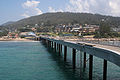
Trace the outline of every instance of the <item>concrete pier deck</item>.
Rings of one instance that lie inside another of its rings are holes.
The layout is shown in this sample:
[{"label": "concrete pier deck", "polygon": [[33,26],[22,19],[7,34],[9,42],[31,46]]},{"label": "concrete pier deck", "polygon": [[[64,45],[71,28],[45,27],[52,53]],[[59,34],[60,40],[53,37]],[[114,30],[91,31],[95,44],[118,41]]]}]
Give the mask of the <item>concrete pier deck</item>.
[{"label": "concrete pier deck", "polygon": [[116,53],[120,55],[120,47],[111,46],[98,44],[88,43],[84,42],[72,41],[70,42],[77,43],[78,43],[90,45],[94,47],[103,49],[111,51]]}]

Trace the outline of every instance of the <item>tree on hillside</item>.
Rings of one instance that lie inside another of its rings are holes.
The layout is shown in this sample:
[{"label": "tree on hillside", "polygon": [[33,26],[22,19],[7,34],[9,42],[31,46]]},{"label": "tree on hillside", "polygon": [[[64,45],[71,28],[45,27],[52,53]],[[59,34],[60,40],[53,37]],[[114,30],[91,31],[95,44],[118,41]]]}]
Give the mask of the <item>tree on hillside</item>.
[{"label": "tree on hillside", "polygon": [[96,33],[95,38],[106,38],[111,37],[110,32],[111,34],[111,30],[109,25],[105,22],[101,22],[100,24],[100,28],[98,32]]},{"label": "tree on hillside", "polygon": [[100,30],[99,30],[101,37],[109,37],[110,31],[111,33],[110,27],[107,23],[103,22],[100,24]]},{"label": "tree on hillside", "polygon": [[5,30],[0,32],[0,37],[5,36],[7,36],[8,32],[8,31]]}]

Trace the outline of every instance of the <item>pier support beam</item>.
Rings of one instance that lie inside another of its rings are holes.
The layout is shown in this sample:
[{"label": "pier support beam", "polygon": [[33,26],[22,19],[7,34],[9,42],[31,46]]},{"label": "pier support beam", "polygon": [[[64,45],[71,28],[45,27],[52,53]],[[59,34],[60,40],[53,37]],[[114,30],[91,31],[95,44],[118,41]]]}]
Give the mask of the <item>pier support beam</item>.
[{"label": "pier support beam", "polygon": [[57,52],[59,48],[59,44],[57,42]]},{"label": "pier support beam", "polygon": [[74,70],[76,67],[76,49],[73,48],[72,58],[73,68]]},{"label": "pier support beam", "polygon": [[50,46],[51,49],[51,40],[49,44]]},{"label": "pier support beam", "polygon": [[85,71],[86,65],[86,52],[84,52],[84,62],[83,67]]},{"label": "pier support beam", "polygon": [[49,40],[47,40],[47,47],[49,47]]},{"label": "pier support beam", "polygon": [[104,59],[103,66],[103,80],[107,80],[107,60]]},{"label": "pier support beam", "polygon": [[67,55],[67,46],[64,46],[64,60],[66,63]]},{"label": "pier support beam", "polygon": [[59,51],[59,55],[60,57],[60,53],[61,51],[60,52],[61,48],[60,50],[61,47],[59,43],[59,48],[58,53]]},{"label": "pier support beam", "polygon": [[62,43],[60,47],[60,51],[62,54]]},{"label": "pier support beam", "polygon": [[52,45],[51,45],[53,49],[53,41],[51,41]]},{"label": "pier support beam", "polygon": [[54,49],[56,53],[56,42],[54,42]]},{"label": "pier support beam", "polygon": [[92,80],[92,76],[93,68],[93,55],[89,55],[89,80]]}]

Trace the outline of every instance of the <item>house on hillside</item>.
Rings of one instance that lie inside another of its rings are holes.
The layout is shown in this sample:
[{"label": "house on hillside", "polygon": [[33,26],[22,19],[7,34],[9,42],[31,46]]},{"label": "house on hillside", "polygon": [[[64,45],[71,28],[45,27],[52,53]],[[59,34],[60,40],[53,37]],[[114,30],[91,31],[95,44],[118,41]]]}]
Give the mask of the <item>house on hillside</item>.
[{"label": "house on hillside", "polygon": [[35,38],[36,36],[37,35],[33,32],[22,32],[18,35],[22,38]]},{"label": "house on hillside", "polygon": [[120,28],[112,28],[112,31],[119,32],[120,32]]},{"label": "house on hillside", "polygon": [[99,30],[99,26],[95,25],[88,25],[82,28],[82,30],[83,33],[88,33],[95,32]]}]

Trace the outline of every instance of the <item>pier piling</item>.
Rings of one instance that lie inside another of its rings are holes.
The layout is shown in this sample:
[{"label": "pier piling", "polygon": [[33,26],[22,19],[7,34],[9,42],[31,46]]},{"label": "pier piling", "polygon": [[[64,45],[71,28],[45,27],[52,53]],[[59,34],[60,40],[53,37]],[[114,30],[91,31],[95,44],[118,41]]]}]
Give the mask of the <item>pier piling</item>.
[{"label": "pier piling", "polygon": [[59,48],[58,53],[59,51],[59,55],[60,57],[60,53],[61,51],[60,52],[61,48],[60,50],[61,47],[59,43]]},{"label": "pier piling", "polygon": [[59,48],[59,44],[57,42],[57,52]]},{"label": "pier piling", "polygon": [[49,48],[49,40],[47,40],[47,45]]},{"label": "pier piling", "polygon": [[89,55],[89,80],[92,80],[92,76],[93,68],[93,55]]},{"label": "pier piling", "polygon": [[107,80],[107,60],[104,59],[103,66],[103,80]]},{"label": "pier piling", "polygon": [[60,50],[62,54],[62,43],[60,47],[61,47]]},{"label": "pier piling", "polygon": [[84,52],[84,62],[83,67],[85,71],[86,65],[86,52]]},{"label": "pier piling", "polygon": [[56,53],[56,42],[54,42],[54,49]]},{"label": "pier piling", "polygon": [[64,60],[66,63],[67,53],[67,46],[64,46]]},{"label": "pier piling", "polygon": [[51,47],[51,40],[50,42],[50,49]]},{"label": "pier piling", "polygon": [[53,40],[52,42],[52,49],[53,47]]},{"label": "pier piling", "polygon": [[73,65],[73,69],[77,68],[76,67],[76,49],[73,48],[72,59]]}]

